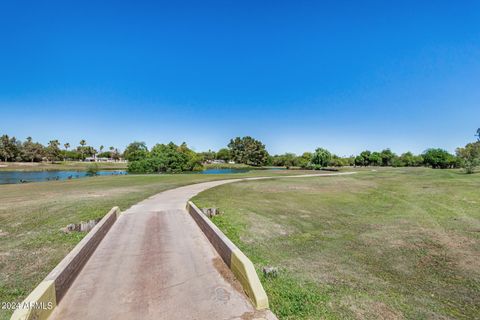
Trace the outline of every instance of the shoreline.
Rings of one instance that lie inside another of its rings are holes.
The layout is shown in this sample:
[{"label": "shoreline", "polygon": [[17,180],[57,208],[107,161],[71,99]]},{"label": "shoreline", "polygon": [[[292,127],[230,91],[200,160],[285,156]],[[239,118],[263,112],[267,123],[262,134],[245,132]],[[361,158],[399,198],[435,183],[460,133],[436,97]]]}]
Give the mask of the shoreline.
[{"label": "shoreline", "polygon": [[48,163],[44,162],[0,162],[0,172],[5,171],[31,172],[54,171],[87,171],[89,166],[96,164],[99,170],[127,170],[127,162],[88,162],[68,161],[65,162]]}]

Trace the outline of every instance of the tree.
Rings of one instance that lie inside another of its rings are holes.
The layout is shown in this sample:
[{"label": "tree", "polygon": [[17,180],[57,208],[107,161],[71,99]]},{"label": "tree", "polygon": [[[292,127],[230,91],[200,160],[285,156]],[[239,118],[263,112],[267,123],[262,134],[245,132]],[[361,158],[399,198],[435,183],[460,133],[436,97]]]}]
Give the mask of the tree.
[{"label": "tree", "polygon": [[254,166],[261,166],[266,164],[268,160],[268,153],[265,148],[265,145],[259,141],[249,136],[239,138],[241,137],[236,137],[235,139],[231,139],[228,145],[232,159],[236,162]]},{"label": "tree", "polygon": [[135,161],[147,158],[149,153],[146,145],[145,142],[134,141],[127,146],[124,152],[124,157],[129,161]]},{"label": "tree", "polygon": [[368,163],[371,165],[376,166],[381,166],[383,162],[382,161],[382,155],[378,152],[373,152],[369,155],[368,159]]},{"label": "tree", "polygon": [[46,157],[51,161],[53,161],[57,159],[60,153],[60,148],[59,150],[60,142],[57,140],[51,140],[48,145],[46,149]]},{"label": "tree", "polygon": [[480,139],[478,142],[472,143],[467,144],[464,148],[457,148],[456,152],[457,156],[461,159],[461,166],[465,169],[466,173],[470,174],[474,172],[476,166],[480,165]]},{"label": "tree", "polygon": [[445,150],[437,148],[437,149],[432,148],[426,150],[423,155],[424,164],[433,168],[438,168],[442,169],[455,167],[456,163],[456,158]]},{"label": "tree", "polygon": [[22,154],[22,160],[25,161],[33,162],[37,162],[41,161],[45,153],[44,146],[39,143],[34,143],[31,137],[27,137],[26,141],[23,143]]},{"label": "tree", "polygon": [[112,146],[110,146],[109,149],[109,153],[110,153],[109,157],[113,159],[114,159],[114,154],[115,148]]},{"label": "tree", "polygon": [[291,167],[296,166],[298,165],[297,156],[293,153],[284,153],[286,154],[279,155],[275,155],[271,157],[269,163],[274,166],[283,166],[287,168],[288,169]]},{"label": "tree", "polygon": [[157,144],[152,149],[149,156],[141,159],[129,161],[128,167],[128,171],[134,173],[157,173],[161,172],[174,173],[178,173],[184,171],[200,170],[202,168],[201,163],[201,157],[192,150],[184,143],[178,146],[172,142],[168,144]]},{"label": "tree", "polygon": [[64,161],[66,161],[67,153],[67,152],[70,147],[70,143],[66,142],[68,143],[64,143],[64,146],[63,144],[65,151],[64,149],[63,157]]},{"label": "tree", "polygon": [[[360,153],[360,157],[363,158],[363,164],[360,165],[367,166],[370,165],[370,160],[371,152],[369,150],[365,150]],[[362,159],[357,159],[360,160]],[[359,165],[361,164],[357,164]]]},{"label": "tree", "polygon": [[226,148],[223,148],[217,151],[215,158],[219,160],[222,160],[226,162],[230,161],[231,157],[230,152],[230,150]]},{"label": "tree", "polygon": [[282,156],[283,158],[283,166],[284,166],[288,169],[291,167],[297,166],[297,156],[293,153],[286,153]]},{"label": "tree", "polygon": [[19,141],[17,141],[15,137],[10,138],[8,135],[4,135],[0,137],[0,157],[4,159],[5,162],[9,161],[15,161],[16,159],[20,154],[21,145]]},{"label": "tree", "polygon": [[330,164],[331,166],[338,167],[348,166],[349,164],[349,158],[343,158],[336,155],[332,155],[332,158]]},{"label": "tree", "polygon": [[91,146],[86,146],[84,147],[83,148],[83,154],[86,156],[92,157],[93,156],[97,153],[97,150]]},{"label": "tree", "polygon": [[479,140],[480,142],[480,128],[478,128],[476,134],[478,142]]},{"label": "tree", "polygon": [[367,160],[361,155],[359,155],[354,158],[354,165],[357,166],[366,166],[368,164],[368,160]]},{"label": "tree", "polygon": [[317,169],[325,167],[329,165],[332,157],[331,153],[327,150],[322,148],[317,148],[314,154],[313,154],[311,162],[314,168]]},{"label": "tree", "polygon": [[216,157],[216,153],[214,152],[215,151],[209,150],[205,152],[202,152],[198,155],[201,156],[203,159],[203,161],[211,161],[215,159]]},{"label": "tree", "polygon": [[355,166],[366,166],[370,165],[370,159],[372,152],[368,151],[370,150],[365,150],[360,153],[360,155],[356,156],[353,161]]},{"label": "tree", "polygon": [[397,156],[392,159],[392,161],[391,165],[395,167],[416,167],[420,166],[424,164],[424,160],[422,156],[420,155],[415,155],[411,152],[406,152],[404,153],[398,157]]},{"label": "tree", "polygon": [[311,162],[313,155],[311,152],[304,152],[302,155],[297,158],[297,164],[302,168],[308,168]]},{"label": "tree", "polygon": [[111,150],[111,155],[112,159],[117,160],[121,159],[120,158],[120,151],[116,148],[114,148],[112,152]]},{"label": "tree", "polygon": [[81,159],[83,162],[84,158],[84,148],[86,144],[86,140],[83,139],[79,141],[80,146],[76,149],[80,152],[81,156]]},{"label": "tree", "polygon": [[392,160],[397,156],[388,148],[381,151],[380,156],[382,161],[381,165],[384,166],[391,166],[392,164]]}]

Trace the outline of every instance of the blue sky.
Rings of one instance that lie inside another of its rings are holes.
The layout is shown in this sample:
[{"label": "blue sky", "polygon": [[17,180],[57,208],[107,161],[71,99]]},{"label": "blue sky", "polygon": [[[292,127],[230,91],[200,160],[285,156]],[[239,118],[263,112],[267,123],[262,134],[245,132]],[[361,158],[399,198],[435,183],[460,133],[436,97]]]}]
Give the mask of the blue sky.
[{"label": "blue sky", "polygon": [[319,145],[341,155],[349,155],[365,149],[376,150],[388,147],[399,153],[410,150],[418,153],[429,147],[440,147],[451,151],[473,140],[475,131],[480,125],[480,2],[476,1],[121,1],[2,1],[0,8],[0,131],[23,139],[29,135],[44,143],[53,138],[76,145],[80,139],[86,139],[89,144],[122,147],[134,140],[145,141],[150,146],[157,142],[186,142],[198,151],[224,147],[233,136],[251,135],[263,141],[271,153],[311,151]]}]

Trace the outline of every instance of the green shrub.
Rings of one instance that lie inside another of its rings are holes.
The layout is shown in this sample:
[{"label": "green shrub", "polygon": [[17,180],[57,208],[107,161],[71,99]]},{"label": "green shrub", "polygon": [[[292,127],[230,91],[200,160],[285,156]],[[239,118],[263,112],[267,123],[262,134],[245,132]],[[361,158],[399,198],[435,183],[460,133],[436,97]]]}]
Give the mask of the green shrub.
[{"label": "green shrub", "polygon": [[95,163],[88,166],[86,172],[87,176],[96,176],[98,174],[99,168],[97,164]]},{"label": "green shrub", "polygon": [[185,171],[201,170],[203,168],[201,162],[202,157],[189,149],[185,143],[179,146],[178,146],[171,142],[167,145],[163,144],[158,144],[153,147],[149,154],[148,154],[142,159],[129,162],[128,167],[128,171],[131,173],[179,173]]}]

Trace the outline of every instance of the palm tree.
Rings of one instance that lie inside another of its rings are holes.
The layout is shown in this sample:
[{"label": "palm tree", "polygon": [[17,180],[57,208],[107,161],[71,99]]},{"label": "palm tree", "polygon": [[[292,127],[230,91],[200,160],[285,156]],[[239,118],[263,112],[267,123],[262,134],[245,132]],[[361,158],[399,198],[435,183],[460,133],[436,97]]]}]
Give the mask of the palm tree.
[{"label": "palm tree", "polygon": [[112,146],[109,147],[110,153],[110,158],[113,159],[113,155],[115,148]]},{"label": "palm tree", "polygon": [[67,142],[68,143],[64,143],[65,152],[64,155],[64,163],[66,160],[66,151],[70,148],[70,144]]},{"label": "palm tree", "polygon": [[84,155],[83,157],[84,152],[83,148],[86,144],[86,140],[83,139],[79,142],[81,146],[80,151],[81,155],[81,159],[84,160]]}]

